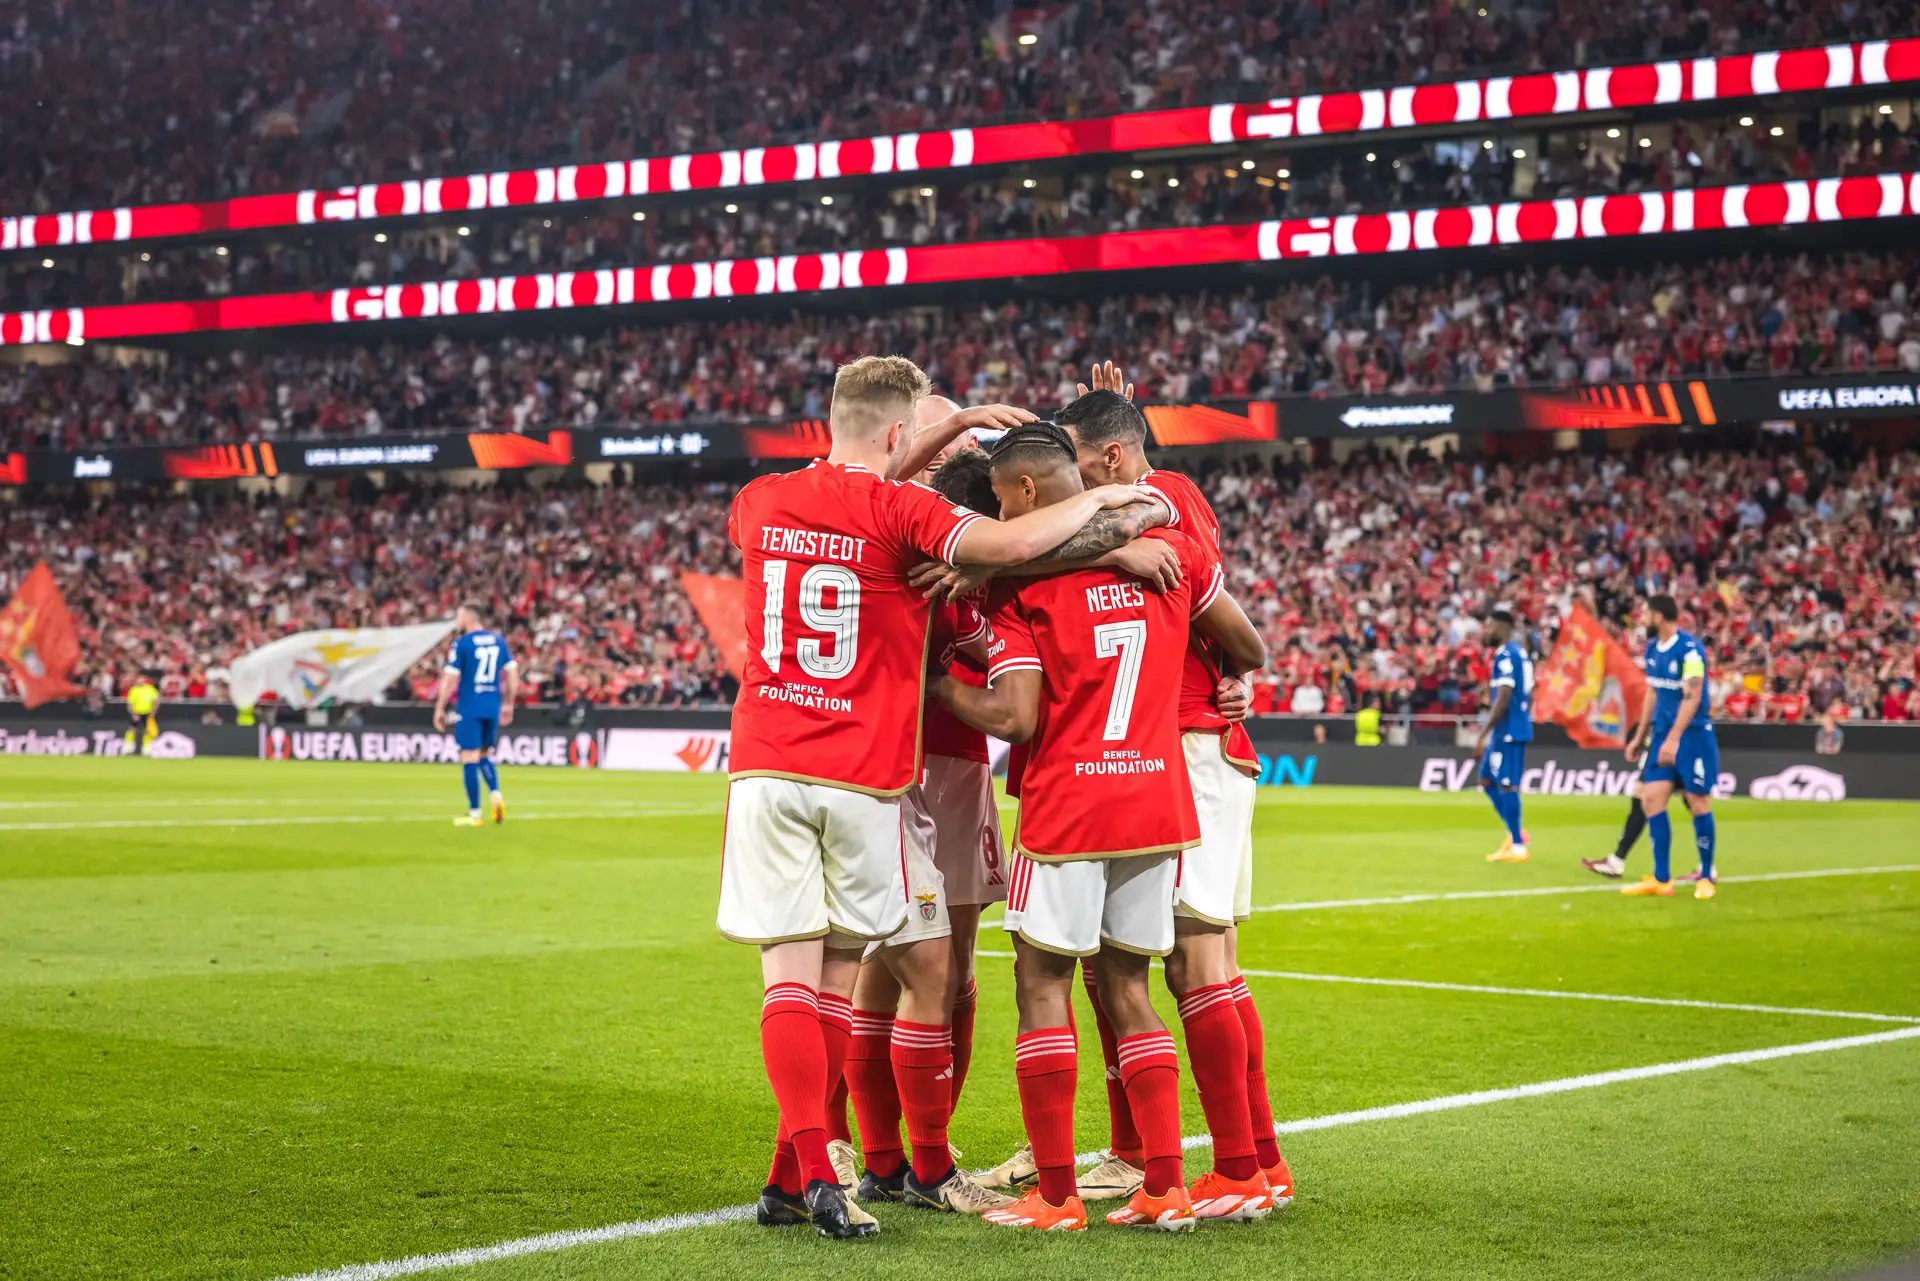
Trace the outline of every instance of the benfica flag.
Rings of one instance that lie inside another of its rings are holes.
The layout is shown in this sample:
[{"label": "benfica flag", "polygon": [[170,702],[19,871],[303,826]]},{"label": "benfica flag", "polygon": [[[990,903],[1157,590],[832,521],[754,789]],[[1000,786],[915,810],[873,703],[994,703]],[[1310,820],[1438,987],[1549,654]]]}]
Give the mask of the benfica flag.
[{"label": "benfica flag", "polygon": [[724,661],[736,679],[743,681],[747,652],[744,581],[740,578],[683,573],[682,585]]},{"label": "benfica flag", "polygon": [[1591,748],[1622,747],[1631,726],[1636,723],[1647,689],[1645,678],[1626,651],[1583,606],[1575,606],[1562,626],[1555,648],[1536,673],[1532,711],[1535,722],[1554,722],[1562,725],[1577,744]]},{"label": "benfica flag", "polygon": [[65,679],[79,659],[79,637],[63,598],[47,565],[38,563],[0,615],[0,654],[21,686],[26,707],[31,708],[48,701],[80,695],[85,690]]}]

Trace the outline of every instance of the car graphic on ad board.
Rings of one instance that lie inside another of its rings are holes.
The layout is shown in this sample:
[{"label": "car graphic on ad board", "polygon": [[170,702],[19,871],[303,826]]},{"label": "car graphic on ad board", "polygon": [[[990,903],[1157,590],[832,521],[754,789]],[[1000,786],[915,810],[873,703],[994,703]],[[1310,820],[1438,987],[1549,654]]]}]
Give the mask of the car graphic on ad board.
[{"label": "car graphic on ad board", "polygon": [[1755,799],[1772,800],[1839,801],[1846,798],[1846,785],[1843,775],[1813,766],[1795,765],[1775,774],[1752,779],[1748,794]]}]

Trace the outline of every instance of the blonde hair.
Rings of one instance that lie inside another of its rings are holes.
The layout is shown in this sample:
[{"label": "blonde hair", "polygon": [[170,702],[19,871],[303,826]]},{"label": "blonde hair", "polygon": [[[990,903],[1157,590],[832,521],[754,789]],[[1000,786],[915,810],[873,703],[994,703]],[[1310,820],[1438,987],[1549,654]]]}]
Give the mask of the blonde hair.
[{"label": "blonde hair", "polygon": [[913,361],[901,356],[864,356],[837,369],[829,413],[832,433],[865,439],[896,421],[911,421],[916,404],[931,392],[931,384],[926,374]]}]

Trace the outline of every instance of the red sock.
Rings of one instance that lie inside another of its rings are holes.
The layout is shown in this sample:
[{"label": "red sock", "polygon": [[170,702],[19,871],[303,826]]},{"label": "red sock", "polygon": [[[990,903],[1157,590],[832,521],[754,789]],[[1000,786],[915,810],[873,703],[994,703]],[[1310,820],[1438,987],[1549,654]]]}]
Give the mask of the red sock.
[{"label": "red sock", "polygon": [[767,1180],[768,1185],[776,1187],[790,1195],[799,1195],[803,1190],[798,1159],[783,1121],[777,1129],[776,1150]]},{"label": "red sock", "polygon": [[1074,1107],[1078,1060],[1075,1036],[1071,1029],[1055,1027],[1018,1034],[1016,1042],[1016,1069],[1022,1114],[1039,1175],[1039,1192],[1050,1205],[1060,1206],[1077,1193],[1074,1156]]},{"label": "red sock", "polygon": [[853,1031],[845,1064],[845,1075],[859,1128],[864,1164],[867,1171],[884,1178],[894,1176],[906,1161],[900,1135],[902,1109],[890,1057],[890,1042],[894,1019],[892,1013],[854,1010]]},{"label": "red sock", "polygon": [[1105,1082],[1108,1098],[1110,1122],[1110,1151],[1139,1169],[1143,1161],[1142,1144],[1119,1068],[1117,1035],[1100,1002],[1095,979],[1090,965],[1083,965],[1082,971],[1085,989],[1093,1009],[1105,1067]]},{"label": "red sock", "polygon": [[1118,1047],[1121,1076],[1143,1144],[1145,1189],[1149,1196],[1161,1196],[1183,1182],[1176,1050],[1172,1035],[1163,1029],[1122,1038]]},{"label": "red sock", "polygon": [[896,1018],[891,1035],[891,1062],[912,1149],[913,1172],[917,1180],[930,1185],[945,1177],[954,1166],[946,1133],[951,1110],[953,1061],[951,1032],[947,1026],[922,1024]]},{"label": "red sock", "polygon": [[1214,1168],[1225,1177],[1238,1180],[1251,1178],[1258,1172],[1248,1104],[1246,1043],[1230,983],[1224,983],[1192,990],[1177,1003],[1185,1032],[1189,1062],[1213,1143]]},{"label": "red sock", "polygon": [[793,1146],[803,1180],[835,1180],[826,1152],[824,1109],[827,1082],[825,1051],[818,1010],[818,998],[814,989],[798,983],[778,983],[766,989],[760,1026],[764,1062],[785,1130]]},{"label": "red sock", "polygon": [[851,1141],[847,1117],[847,1092],[844,1069],[851,1033],[852,1007],[848,998],[822,993],[818,999],[829,1086],[825,1111],[826,1130],[829,1140]]},{"label": "red sock", "polygon": [[1236,977],[1231,983],[1247,1049],[1247,1066],[1246,1077],[1251,1132],[1254,1140],[1256,1158],[1263,1169],[1271,1169],[1280,1159],[1266,1079],[1263,1026],[1243,977]]},{"label": "red sock", "polygon": [[952,1017],[952,1052],[953,1056],[952,1103],[956,1111],[971,1058],[977,999],[977,987],[973,979],[969,978],[957,997]]}]

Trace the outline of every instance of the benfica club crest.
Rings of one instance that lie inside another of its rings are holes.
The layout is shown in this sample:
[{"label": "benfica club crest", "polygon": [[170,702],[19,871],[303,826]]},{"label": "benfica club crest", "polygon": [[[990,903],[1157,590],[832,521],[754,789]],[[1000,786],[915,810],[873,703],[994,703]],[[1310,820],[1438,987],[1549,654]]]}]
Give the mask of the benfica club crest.
[{"label": "benfica club crest", "polygon": [[913,898],[917,902],[919,912],[923,920],[929,923],[935,922],[937,915],[937,893],[933,891],[919,891],[914,893]]}]

